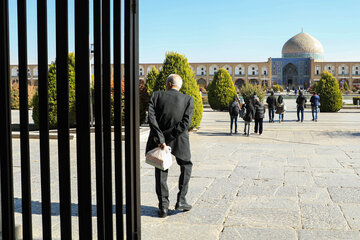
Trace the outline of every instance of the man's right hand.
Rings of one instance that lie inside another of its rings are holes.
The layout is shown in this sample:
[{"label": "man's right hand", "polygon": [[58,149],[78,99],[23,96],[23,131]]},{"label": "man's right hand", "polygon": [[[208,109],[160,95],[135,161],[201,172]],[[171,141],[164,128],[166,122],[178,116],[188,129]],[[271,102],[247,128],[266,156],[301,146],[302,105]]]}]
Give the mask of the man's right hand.
[{"label": "man's right hand", "polygon": [[160,143],[162,144],[158,144],[158,148],[159,146],[163,151],[165,149],[166,145],[165,143]]}]

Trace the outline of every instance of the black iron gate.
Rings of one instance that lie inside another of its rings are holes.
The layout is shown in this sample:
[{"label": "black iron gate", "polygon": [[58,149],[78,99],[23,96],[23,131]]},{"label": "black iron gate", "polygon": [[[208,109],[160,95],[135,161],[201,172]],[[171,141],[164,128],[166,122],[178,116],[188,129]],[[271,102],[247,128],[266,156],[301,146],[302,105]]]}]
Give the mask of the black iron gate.
[{"label": "black iron gate", "polygon": [[[122,163],[121,78],[121,0],[114,0],[112,7],[109,0],[93,0],[94,44],[95,114],[95,139],[97,226],[92,226],[91,197],[91,165],[89,75],[90,70],[89,59],[89,0],[75,0],[75,27],[76,127],[79,238],[84,239],[92,239],[92,227],[97,227],[98,239],[112,239],[115,231],[118,240],[125,238],[125,231],[127,239],[141,239],[140,224],[139,130],[138,55],[138,0],[124,0],[125,75],[125,167]],[[58,140],[58,154],[61,239],[72,239],[71,206],[70,149],[69,132],[68,33],[68,0],[56,0],[56,48]],[[9,24],[9,11],[8,0],[2,0],[0,4],[0,134],[1,199],[3,239],[15,239],[11,120],[10,97]],[[39,102],[40,160],[41,170],[42,239],[52,239],[51,220],[51,204],[48,102],[48,63],[47,0],[37,0],[38,76]],[[32,221],[29,146],[27,68],[26,0],[18,0],[18,37],[20,97],[20,132],[22,199],[23,239],[32,239]],[[110,28],[111,24],[110,13],[113,9],[113,22],[114,110],[114,138],[112,140],[111,99],[110,81],[111,77],[111,49]],[[116,229],[113,229],[113,184],[115,184],[116,210]],[[123,219],[123,186],[125,186],[126,206],[126,225]],[[115,162],[115,183],[112,179],[112,162]],[[110,148],[114,139],[116,148]]]}]

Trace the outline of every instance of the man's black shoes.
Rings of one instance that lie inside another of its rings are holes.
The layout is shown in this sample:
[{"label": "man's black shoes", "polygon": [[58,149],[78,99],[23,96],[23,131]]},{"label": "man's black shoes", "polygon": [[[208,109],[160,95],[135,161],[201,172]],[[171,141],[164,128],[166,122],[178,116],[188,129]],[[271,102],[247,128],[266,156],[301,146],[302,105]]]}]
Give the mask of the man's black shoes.
[{"label": "man's black shoes", "polygon": [[178,203],[180,202],[176,203],[175,208],[176,210],[181,211],[190,211],[192,207],[192,206],[185,202],[186,203]]},{"label": "man's black shoes", "polygon": [[160,218],[164,218],[168,216],[168,208],[159,208],[158,213],[158,214]]}]

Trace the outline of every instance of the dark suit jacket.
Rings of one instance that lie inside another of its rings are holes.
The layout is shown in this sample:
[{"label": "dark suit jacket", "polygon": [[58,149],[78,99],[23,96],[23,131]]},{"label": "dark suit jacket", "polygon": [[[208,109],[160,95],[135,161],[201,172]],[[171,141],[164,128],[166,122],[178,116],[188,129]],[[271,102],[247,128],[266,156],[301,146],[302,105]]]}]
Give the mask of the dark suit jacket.
[{"label": "dark suit jacket", "polygon": [[190,160],[191,157],[188,131],[191,123],[194,106],[193,99],[192,97],[181,93],[173,88],[167,91],[159,91],[153,93],[149,102],[148,118],[150,127],[150,132],[146,148],[146,152],[147,152],[157,147],[161,142],[171,147],[174,156],[183,160]]}]

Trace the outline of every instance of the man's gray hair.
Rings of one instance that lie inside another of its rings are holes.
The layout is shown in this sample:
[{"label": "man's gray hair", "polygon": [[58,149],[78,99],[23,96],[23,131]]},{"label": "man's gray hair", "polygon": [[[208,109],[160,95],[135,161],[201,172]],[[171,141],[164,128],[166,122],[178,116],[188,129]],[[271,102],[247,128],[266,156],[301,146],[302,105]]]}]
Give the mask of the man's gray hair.
[{"label": "man's gray hair", "polygon": [[180,89],[182,87],[182,83],[183,83],[182,79],[179,75],[175,74],[170,74],[167,79],[166,82],[167,85],[170,81],[172,84],[172,85]]}]

